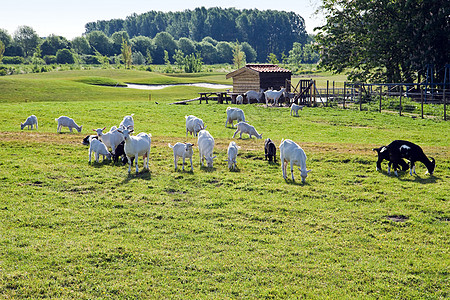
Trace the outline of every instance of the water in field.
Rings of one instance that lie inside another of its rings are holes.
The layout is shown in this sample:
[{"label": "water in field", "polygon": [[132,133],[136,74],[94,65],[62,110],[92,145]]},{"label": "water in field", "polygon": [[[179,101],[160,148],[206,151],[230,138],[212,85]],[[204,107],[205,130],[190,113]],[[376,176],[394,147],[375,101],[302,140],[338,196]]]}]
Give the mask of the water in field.
[{"label": "water in field", "polygon": [[127,88],[137,89],[148,90],[157,90],[162,89],[167,87],[178,86],[193,86],[205,88],[224,89],[230,89],[233,87],[230,85],[217,84],[207,83],[192,83],[190,84],[178,84],[160,85],[156,85],[136,84],[127,84]]}]

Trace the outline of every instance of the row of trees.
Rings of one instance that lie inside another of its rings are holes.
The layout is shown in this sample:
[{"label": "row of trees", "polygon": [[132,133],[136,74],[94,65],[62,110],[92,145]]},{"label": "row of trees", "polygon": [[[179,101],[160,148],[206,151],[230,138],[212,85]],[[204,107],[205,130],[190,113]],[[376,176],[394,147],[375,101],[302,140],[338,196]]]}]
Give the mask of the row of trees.
[{"label": "row of trees", "polygon": [[[242,63],[256,62],[258,56],[256,50],[248,43],[218,41],[210,37],[205,37],[199,43],[184,37],[177,40],[168,32],[158,32],[154,38],[139,36],[130,38],[127,32],[123,31],[115,32],[109,37],[102,31],[92,31],[83,36],[77,37],[70,41],[63,37],[54,35],[41,39],[31,27],[21,25],[12,37],[4,30],[0,29],[0,41],[5,47],[5,56],[42,58],[46,63],[70,63],[74,60],[66,51],[70,51],[88,63],[101,63],[98,56],[109,57],[117,57],[123,55],[123,41],[129,45],[131,54],[131,62],[135,64],[156,64],[179,63],[180,57],[201,58],[203,63],[209,64],[224,63],[233,63],[237,49],[242,52]],[[308,51],[312,45],[303,46],[299,43],[294,43],[294,47],[290,52],[290,59],[291,63],[314,62],[318,60],[317,54],[311,58]],[[124,58],[119,58],[125,63]],[[282,58],[288,56],[283,54]],[[267,56],[263,61],[267,60]]]},{"label": "row of trees", "polygon": [[247,42],[256,52],[256,61],[264,62],[271,52],[280,58],[283,53],[287,54],[292,49],[295,42],[305,44],[308,39],[304,24],[304,19],[299,15],[291,12],[268,10],[261,11],[256,9],[244,10],[238,10],[234,8],[223,9],[218,7],[206,9],[202,7],[191,10],[186,10],[179,12],[163,12],[151,11],[140,15],[135,14],[123,19],[93,22],[86,24],[86,35],[98,31],[104,32],[107,36],[112,37],[115,33],[124,31],[132,38],[140,36],[154,38],[161,32],[166,32],[176,39],[186,38],[194,42],[201,42],[207,37],[220,42]]},{"label": "row of trees", "polygon": [[450,2],[446,0],[423,1],[419,0],[361,0],[357,1],[337,0],[322,0],[324,13],[327,21],[316,37],[321,55],[321,65],[326,68],[339,73],[347,70],[351,70],[350,79],[359,81],[402,82],[412,82],[420,76],[425,77],[428,64],[434,64],[436,72],[436,82],[443,82],[445,74],[445,65],[450,63],[449,39],[450,35]]}]

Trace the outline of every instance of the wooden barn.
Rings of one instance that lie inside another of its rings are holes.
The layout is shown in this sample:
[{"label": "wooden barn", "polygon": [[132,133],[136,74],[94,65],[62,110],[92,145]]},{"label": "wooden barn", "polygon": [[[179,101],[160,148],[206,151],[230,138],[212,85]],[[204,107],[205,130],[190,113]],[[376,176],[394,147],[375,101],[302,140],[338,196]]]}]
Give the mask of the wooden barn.
[{"label": "wooden barn", "polygon": [[261,89],[265,90],[273,88],[273,89],[278,90],[282,87],[286,87],[286,80],[291,80],[292,71],[285,69],[273,64],[247,64],[246,66],[241,68],[226,75],[226,78],[233,78],[233,94],[242,94],[250,90],[259,91]]}]

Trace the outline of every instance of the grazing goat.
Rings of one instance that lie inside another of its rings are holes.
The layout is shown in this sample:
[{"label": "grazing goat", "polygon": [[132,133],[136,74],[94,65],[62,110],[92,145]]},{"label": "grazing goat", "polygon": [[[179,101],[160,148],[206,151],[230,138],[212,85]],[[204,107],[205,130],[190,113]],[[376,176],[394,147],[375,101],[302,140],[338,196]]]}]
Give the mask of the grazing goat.
[{"label": "grazing goat", "polygon": [[243,96],[242,95],[238,95],[236,98],[236,104],[243,104]]},{"label": "grazing goat", "polygon": [[303,109],[304,106],[302,106],[298,105],[294,103],[292,105],[291,104],[290,115],[294,115],[292,114],[295,113],[295,116],[299,117],[298,111]]},{"label": "grazing goat", "polygon": [[264,151],[265,149],[265,157],[266,161],[268,159],[271,163],[273,159],[273,161],[276,162],[276,147],[272,140],[269,138],[265,140]]},{"label": "grazing goat", "polygon": [[226,128],[228,123],[231,123],[232,127],[234,127],[233,125],[233,121],[236,120],[238,121],[236,122],[245,122],[245,116],[243,110],[238,108],[227,107],[226,112],[227,114],[227,118],[225,126]]},{"label": "grazing goat", "polygon": [[229,144],[227,152],[228,157],[227,162],[228,160],[228,168],[231,169],[235,170],[237,168],[236,161],[237,156],[238,152],[238,148],[239,149],[241,148],[233,141],[229,143]]},{"label": "grazing goat", "polygon": [[105,160],[105,156],[109,159],[111,159],[111,155],[108,151],[106,145],[97,139],[92,137],[90,137],[89,141],[90,145],[89,150],[89,163],[91,163],[91,156],[93,151],[95,154],[95,160],[98,164],[99,160],[99,155],[103,155],[103,161]]},{"label": "grazing goat", "polygon": [[251,104],[251,100],[256,100],[256,102],[260,103],[263,99],[262,100],[264,93],[262,92],[257,92],[253,90],[249,90],[243,95],[245,95],[247,99],[247,103]]},{"label": "grazing goat", "polygon": [[[372,149],[372,150],[377,152],[378,156],[378,159],[376,165],[376,170],[378,171],[382,171],[381,164],[382,160],[387,160],[388,162],[388,173],[390,176],[390,170],[393,163],[390,159],[389,155],[389,151],[387,151],[387,147],[386,146],[382,146],[382,147]],[[400,164],[402,168],[402,171],[406,171],[409,167],[407,163],[402,159],[398,160],[398,164]]]},{"label": "grazing goat", "polygon": [[21,123],[21,129],[22,131],[25,126],[29,126],[28,127],[29,130],[31,125],[31,129],[33,129],[33,125],[35,125],[35,128],[38,129],[38,121],[36,116],[34,115],[32,115],[28,117],[24,123]]},{"label": "grazing goat", "polygon": [[169,142],[168,146],[173,149],[174,158],[175,172],[177,169],[177,161],[180,156],[183,160],[182,169],[184,172],[185,158],[189,158],[191,166],[191,171],[193,171],[192,157],[193,155],[193,148],[191,147],[195,144],[189,143],[182,143],[178,142],[172,146]]},{"label": "grazing goat", "polygon": [[[132,114],[128,116],[125,116],[119,126],[119,128],[132,130],[133,128],[134,130],[134,122],[133,118],[134,114]],[[114,127],[110,129],[112,130]]]},{"label": "grazing goat", "polygon": [[192,115],[188,115],[190,116],[185,116],[186,122],[186,139],[188,135],[188,131],[191,135],[197,136],[198,132],[206,128],[206,127],[204,124],[203,120]]},{"label": "grazing goat", "polygon": [[281,88],[279,91],[273,90],[269,90],[264,92],[264,93],[266,100],[266,108],[268,105],[269,100],[273,100],[274,102],[273,106],[278,106],[278,102],[281,96],[282,96],[286,89],[285,88]]},{"label": "grazing goat", "polygon": [[435,159],[430,156],[431,160],[425,155],[421,147],[411,142],[407,141],[399,140],[395,140],[386,147],[389,154],[389,160],[392,161],[395,175],[398,176],[397,172],[398,164],[401,164],[400,159],[404,158],[410,161],[410,175],[416,174],[415,169],[415,162],[418,161],[422,162],[426,166],[428,174],[432,175],[434,171],[435,167]]},{"label": "grazing goat", "polygon": [[98,139],[98,136],[96,135],[87,135],[84,139],[83,137],[82,144],[84,145],[88,145],[86,146],[90,145],[90,138],[97,139]]},{"label": "grazing goat", "polygon": [[[116,147],[124,140],[124,139],[123,135],[113,126],[109,132],[105,133],[102,132],[107,128],[105,126],[103,129],[97,128],[99,129],[93,129],[94,132],[96,132],[100,140],[109,148],[111,148],[113,155],[115,152]],[[131,129],[131,124],[130,127]]]},{"label": "grazing goat", "polygon": [[123,129],[118,129],[119,132],[123,134],[125,142],[124,148],[126,156],[127,156],[129,165],[128,173],[131,173],[132,158],[136,159],[135,160],[136,170],[136,174],[139,172],[138,167],[138,157],[143,155],[144,168],[149,169],[149,158],[151,143],[151,134],[144,133],[140,133],[136,136],[129,135],[135,130]]},{"label": "grazing goat", "polygon": [[280,157],[282,170],[283,178],[286,179],[286,171],[287,163],[290,162],[290,168],[293,182],[295,181],[293,171],[293,166],[295,165],[300,166],[299,170],[301,171],[301,176],[303,184],[304,183],[308,174],[312,170],[307,170],[306,165],[306,160],[307,158],[305,153],[301,147],[297,144],[291,140],[287,139],[282,141],[279,147],[280,149]]},{"label": "grazing goat", "polygon": [[200,160],[201,166],[204,166],[203,160],[206,159],[207,163],[207,167],[212,168],[213,166],[213,159],[217,157],[216,156],[212,156],[215,142],[214,139],[209,132],[205,130],[201,130],[198,134],[198,149],[199,147]]},{"label": "grazing goat", "polygon": [[82,126],[78,126],[73,119],[66,116],[61,116],[58,118],[54,120],[58,122],[57,131],[57,132],[61,133],[61,128],[64,127],[68,127],[71,133],[73,128],[74,128],[79,132],[81,132],[82,128]]},{"label": "grazing goat", "polygon": [[254,126],[247,124],[249,123],[243,122],[239,122],[237,125],[237,129],[234,134],[233,137],[234,138],[237,133],[240,132],[240,137],[242,140],[242,134],[245,133],[249,134],[249,138],[251,138],[253,136],[251,135],[256,136],[257,139],[261,139],[262,138],[262,134],[258,134]]}]

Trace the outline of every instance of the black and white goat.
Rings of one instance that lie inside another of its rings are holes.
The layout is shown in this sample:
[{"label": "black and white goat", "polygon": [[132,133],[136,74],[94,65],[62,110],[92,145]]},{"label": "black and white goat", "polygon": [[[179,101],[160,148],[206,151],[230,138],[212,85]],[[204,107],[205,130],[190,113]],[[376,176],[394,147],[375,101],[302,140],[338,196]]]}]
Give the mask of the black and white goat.
[{"label": "black and white goat", "polygon": [[[386,146],[380,146],[382,147],[372,149],[372,150],[377,152],[378,154],[378,159],[376,165],[376,170],[378,171],[382,171],[381,164],[383,160],[387,160],[388,162],[388,173],[390,176],[390,170],[393,163],[390,159],[389,154],[389,152]],[[402,172],[408,170],[409,166],[402,158],[398,162],[402,168]]]},{"label": "black and white goat", "polygon": [[265,144],[264,148],[265,152],[265,160],[267,160],[268,158],[269,162],[270,162],[274,161],[276,164],[276,147],[273,141],[269,138],[265,140]]},{"label": "black and white goat", "polygon": [[410,161],[410,175],[416,174],[415,169],[415,162],[418,161],[422,162],[426,167],[428,171],[427,172],[431,175],[433,174],[435,167],[435,160],[431,156],[431,160],[425,155],[421,147],[411,142],[407,141],[399,140],[395,140],[386,147],[389,154],[389,159],[393,164],[395,174],[398,176],[397,172],[398,164],[401,164],[401,159],[404,158]]}]

